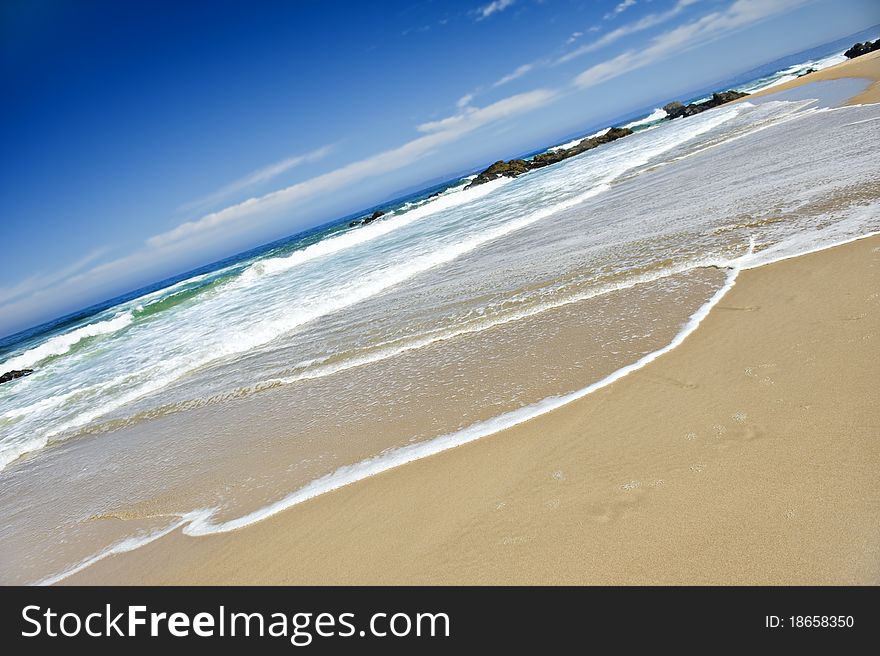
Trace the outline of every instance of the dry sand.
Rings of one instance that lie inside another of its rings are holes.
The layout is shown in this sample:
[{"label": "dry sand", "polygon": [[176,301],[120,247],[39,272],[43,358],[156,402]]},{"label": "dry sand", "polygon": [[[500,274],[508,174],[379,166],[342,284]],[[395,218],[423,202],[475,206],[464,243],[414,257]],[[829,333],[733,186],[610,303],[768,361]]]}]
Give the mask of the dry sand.
[{"label": "dry sand", "polygon": [[793,80],[750,95],[749,97],[760,97],[787,90],[809,83],[819,81],[849,78],[861,78],[871,80],[872,84],[861,93],[849,99],[845,104],[851,105],[880,102],[880,50],[865,55],[801,77]]},{"label": "dry sand", "polygon": [[70,583],[374,583],[801,584],[880,583],[880,414],[877,384],[880,377],[880,238],[874,237],[741,273],[736,285],[681,347],[597,393],[520,426],[329,493],[245,529],[218,536],[191,538],[175,532],[134,552],[107,558],[66,581]]}]

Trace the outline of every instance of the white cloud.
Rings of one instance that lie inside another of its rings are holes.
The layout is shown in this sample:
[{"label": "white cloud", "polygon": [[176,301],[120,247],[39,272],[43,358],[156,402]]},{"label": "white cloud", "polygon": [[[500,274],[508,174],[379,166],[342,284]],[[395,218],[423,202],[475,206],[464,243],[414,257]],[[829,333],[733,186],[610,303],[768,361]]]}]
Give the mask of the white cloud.
[{"label": "white cloud", "polygon": [[463,96],[457,101],[456,106],[461,109],[465,108],[465,107],[469,106],[474,98],[474,93],[470,93]]},{"label": "white cloud", "polygon": [[427,155],[440,145],[457,139],[463,135],[482,126],[538,107],[550,101],[555,94],[547,90],[541,89],[509,97],[482,108],[466,107],[459,113],[450,117],[418,126],[418,130],[425,134],[398,147],[347,165],[335,170],[261,196],[253,198],[184,223],[166,232],[151,237],[146,243],[152,248],[163,248],[185,241],[196,239],[217,228],[251,218],[260,213],[273,211],[361,180],[403,168]]},{"label": "white cloud", "polygon": [[564,55],[556,60],[557,64],[568,62],[583,55],[603,48],[630,34],[640,32],[668,21],[681,13],[685,8],[696,3],[701,0],[679,0],[674,6],[665,12],[649,14],[636,21],[624,25],[604,35],[596,40],[582,46]]},{"label": "white cloud", "polygon": [[613,10],[605,14],[604,19],[606,20],[610,20],[634,5],[637,4],[636,0],[622,0]]},{"label": "white cloud", "polygon": [[221,201],[227,199],[234,194],[242,192],[267,182],[292,169],[303,164],[315,162],[327,156],[333,149],[334,145],[327,145],[304,154],[296,155],[263,167],[224,186],[215,192],[202,198],[183,205],[179,209],[183,211],[188,211],[199,208],[204,209]]},{"label": "white cloud", "polygon": [[594,86],[629,72],[649,65],[673,55],[713,41],[777,14],[814,0],[738,0],[725,10],[710,13],[697,20],[687,23],[654,38],[647,47],[627,51],[613,58],[590,67],[575,78],[574,84],[582,88]]},{"label": "white cloud", "polygon": [[[622,26],[589,43],[582,46],[560,57],[554,61],[548,58],[544,58],[520,66],[512,72],[504,76],[491,84],[492,88],[498,87],[515,80],[540,67],[544,67],[551,63],[560,64],[570,61],[583,55],[603,48],[628,35],[642,31],[663,23],[680,14],[687,7],[702,0],[678,0],[674,6],[665,12],[646,15],[641,19]],[[567,46],[584,36],[584,32],[576,31],[566,41]],[[599,31],[599,26],[588,28],[587,32]],[[465,97],[472,99],[476,91]]]},{"label": "white cloud", "polygon": [[475,10],[477,16],[477,20],[482,20],[502,11],[514,4],[515,0],[493,0],[493,1]]},{"label": "white cloud", "polygon": [[535,68],[536,64],[532,63],[528,63],[520,66],[512,72],[504,76],[492,84],[492,87],[498,87],[508,83],[521,77]]},{"label": "white cloud", "polygon": [[545,105],[555,97],[555,92],[545,89],[539,89],[509,97],[482,108],[467,107],[457,114],[440,120],[429,122],[419,125],[417,129],[421,132],[431,134],[448,132],[460,136],[459,132],[463,130],[468,132],[488,123],[494,122]]},{"label": "white cloud", "polygon": [[72,264],[60,270],[48,273],[38,273],[27,278],[14,285],[0,288],[0,308],[24,296],[30,296],[52,287],[77,273],[93,262],[106,252],[106,247],[95,250]]}]

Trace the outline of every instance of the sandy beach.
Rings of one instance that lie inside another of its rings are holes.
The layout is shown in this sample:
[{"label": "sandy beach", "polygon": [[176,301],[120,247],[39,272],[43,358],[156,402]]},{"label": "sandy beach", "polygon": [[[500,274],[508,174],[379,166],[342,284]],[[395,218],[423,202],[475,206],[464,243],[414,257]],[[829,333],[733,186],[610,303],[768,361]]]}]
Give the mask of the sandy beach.
[{"label": "sandy beach", "polygon": [[[0,404],[0,494],[3,584],[880,584],[880,413],[877,409],[880,233],[876,158],[880,53],[871,53],[685,119],[665,120],[584,156],[471,188],[468,176],[397,199],[376,221],[341,221],[152,290],[112,299],[92,312],[17,343],[8,369],[30,371],[4,388]],[[750,89],[843,57],[825,48],[820,55],[747,84]]]},{"label": "sandy beach", "polygon": [[876,357],[880,310],[880,238],[874,237],[742,272],[734,287],[681,347],[601,391],[527,423],[316,498],[248,528],[216,536],[193,538],[174,532],[131,553],[109,557],[67,579],[65,583],[212,584],[467,584],[875,584],[880,582],[880,491],[875,474],[880,464],[880,417],[875,400],[880,366]]},{"label": "sandy beach", "polygon": [[812,82],[856,78],[871,80],[871,84],[863,91],[849,99],[845,104],[852,105],[880,102],[880,51],[875,51],[816,72],[811,73],[785,83],[768,88],[750,95],[751,98],[761,97],[789,90]]}]

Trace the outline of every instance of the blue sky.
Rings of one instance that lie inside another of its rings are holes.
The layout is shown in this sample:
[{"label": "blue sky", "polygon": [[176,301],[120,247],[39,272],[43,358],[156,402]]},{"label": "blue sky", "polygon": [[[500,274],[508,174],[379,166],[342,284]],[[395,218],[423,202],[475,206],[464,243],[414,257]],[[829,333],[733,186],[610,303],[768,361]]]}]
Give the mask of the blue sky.
[{"label": "blue sky", "polygon": [[135,288],[368,206],[420,183],[507,157],[683,94],[784,55],[845,36],[880,22],[876,0],[536,0],[230,3],[86,2],[32,0],[3,2],[0,12],[0,140],[0,212],[3,234],[0,244],[0,334],[7,334]]}]

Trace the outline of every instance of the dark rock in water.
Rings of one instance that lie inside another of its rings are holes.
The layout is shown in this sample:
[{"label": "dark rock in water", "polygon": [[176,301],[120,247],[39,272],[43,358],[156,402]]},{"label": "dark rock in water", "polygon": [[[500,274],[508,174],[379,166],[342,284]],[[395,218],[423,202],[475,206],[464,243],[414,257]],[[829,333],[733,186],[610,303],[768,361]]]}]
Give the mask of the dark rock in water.
[{"label": "dark rock in water", "polygon": [[385,211],[375,211],[369,216],[353,221],[349,223],[349,227],[355,227],[359,225],[366,225],[385,215]]},{"label": "dark rock in water", "polygon": [[364,218],[361,223],[364,225],[371,223],[385,214],[385,212],[378,210],[374,212],[369,216]]},{"label": "dark rock in water", "polygon": [[0,384],[8,382],[12,380],[27,376],[33,373],[33,370],[29,369],[22,370],[13,370],[0,375]]},{"label": "dark rock in water", "polygon": [[509,161],[500,160],[492,164],[467,185],[466,189],[494,180],[501,177],[514,177],[530,170],[529,163],[521,159],[514,159]]},{"label": "dark rock in water", "polygon": [[[499,160],[480,173],[465,189],[505,176],[514,177],[531,170],[551,165],[633,133],[630,128],[613,127],[603,135],[582,140],[571,148],[542,153],[529,160],[515,159],[507,161]],[[685,105],[679,102],[672,102],[663,107],[670,119],[690,116],[748,95],[734,90],[730,90],[713,94],[711,98],[704,102]]]},{"label": "dark rock in water", "polygon": [[858,57],[876,50],[880,49],[880,39],[878,39],[873,42],[867,41],[863,43],[856,43],[843,54],[850,59]]},{"label": "dark rock in water", "polygon": [[691,116],[707,110],[743,97],[749,94],[733,90],[713,93],[711,98],[701,103],[693,103],[686,105],[676,101],[667,104],[663,108],[666,112],[669,119],[673,119]]},{"label": "dark rock in water", "polygon": [[669,103],[662,108],[666,113],[669,118],[675,118],[683,114],[685,106],[681,102],[677,101],[674,101]]},{"label": "dark rock in water", "polygon": [[805,71],[799,73],[797,77],[802,77],[811,73],[817,72],[817,69],[811,67]]},{"label": "dark rock in water", "polygon": [[543,153],[535,156],[530,160],[516,159],[507,161],[499,160],[480,173],[466,188],[472,187],[502,177],[514,177],[531,170],[547,166],[569,158],[632,133],[631,129],[614,127],[603,135],[583,140],[572,148]]},{"label": "dark rock in water", "polygon": [[734,90],[730,90],[726,91],[713,93],[712,98],[701,105],[708,105],[710,108],[731,102],[749,95],[748,93]]},{"label": "dark rock in water", "polygon": [[628,135],[632,134],[632,130],[628,128],[623,128],[613,127],[609,131],[602,135],[583,140],[574,146],[564,150],[558,150],[537,155],[531,161],[532,168],[536,168],[552,164],[574,156],[586,151]]}]

